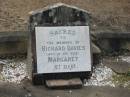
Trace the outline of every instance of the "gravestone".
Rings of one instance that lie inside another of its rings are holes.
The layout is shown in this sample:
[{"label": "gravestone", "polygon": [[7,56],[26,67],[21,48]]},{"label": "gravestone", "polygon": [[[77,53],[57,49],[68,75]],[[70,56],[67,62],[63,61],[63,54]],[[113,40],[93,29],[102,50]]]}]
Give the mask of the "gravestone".
[{"label": "gravestone", "polygon": [[65,4],[59,3],[52,6],[47,7],[30,13],[29,28],[30,32],[29,34],[30,38],[29,57],[30,65],[30,69],[32,65],[32,79],[34,84],[41,84],[41,82],[45,80],[56,79],[67,79],[76,78],[78,77],[83,79],[87,77],[91,74],[91,67],[92,63],[91,58],[91,47],[90,42],[91,42],[89,30],[89,16],[88,12],[82,9],[77,8],[77,7],[67,5]]}]

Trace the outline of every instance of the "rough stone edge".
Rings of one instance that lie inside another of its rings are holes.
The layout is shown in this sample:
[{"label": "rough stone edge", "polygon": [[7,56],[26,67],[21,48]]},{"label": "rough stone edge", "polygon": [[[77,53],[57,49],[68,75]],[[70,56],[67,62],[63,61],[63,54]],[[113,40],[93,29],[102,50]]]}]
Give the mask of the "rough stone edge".
[{"label": "rough stone edge", "polygon": [[62,6],[66,6],[67,7],[76,9],[84,12],[90,14],[90,12],[89,12],[84,9],[82,9],[72,5],[70,5],[63,3],[59,2],[61,3],[55,3],[52,5],[47,6],[41,9],[35,10],[36,11],[31,11],[30,10],[29,15],[33,15],[38,13],[42,13],[42,12],[50,9],[55,8]]},{"label": "rough stone edge", "polygon": [[91,34],[98,38],[106,39],[105,38],[107,39],[108,38],[130,38],[130,32],[91,32]]}]

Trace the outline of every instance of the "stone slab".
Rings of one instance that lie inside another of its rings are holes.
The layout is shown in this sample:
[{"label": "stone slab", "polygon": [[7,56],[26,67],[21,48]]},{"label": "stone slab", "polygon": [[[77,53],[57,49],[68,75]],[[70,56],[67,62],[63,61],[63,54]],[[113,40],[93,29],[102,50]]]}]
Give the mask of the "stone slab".
[{"label": "stone slab", "polygon": [[67,87],[72,88],[76,87],[74,88],[82,87],[82,82],[80,78],[74,78],[72,79],[58,79],[52,80],[54,79],[50,80],[46,80],[46,83],[47,87],[52,88],[66,88]]},{"label": "stone slab", "polygon": [[[41,74],[52,73],[77,72],[82,72],[91,71],[91,59],[90,42],[89,30],[89,26],[61,26],[57,27],[37,27],[35,28],[36,42],[36,52],[35,52],[34,53],[35,58],[36,57],[37,70],[37,73]],[[35,40],[32,41],[32,46],[35,46]],[[36,53],[36,56],[35,56],[35,53]]]}]

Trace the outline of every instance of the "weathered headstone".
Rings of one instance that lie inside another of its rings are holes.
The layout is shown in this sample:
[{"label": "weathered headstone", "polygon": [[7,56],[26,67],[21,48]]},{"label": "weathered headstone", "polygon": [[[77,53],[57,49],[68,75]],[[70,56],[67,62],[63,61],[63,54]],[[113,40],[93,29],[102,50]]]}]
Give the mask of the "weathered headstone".
[{"label": "weathered headstone", "polygon": [[[64,4],[60,3],[56,4],[57,5],[47,7],[43,9],[32,12],[31,13],[29,24],[30,34],[30,42],[29,53],[30,58],[31,62],[32,69],[32,76],[34,84],[40,84],[42,80],[48,79],[46,80],[53,79],[69,79],[78,77],[80,78],[84,78],[89,77],[87,76],[91,74],[91,63],[92,65],[91,58],[91,50],[89,30],[89,16],[88,12],[82,9]],[[32,55],[32,60],[31,58]]]}]

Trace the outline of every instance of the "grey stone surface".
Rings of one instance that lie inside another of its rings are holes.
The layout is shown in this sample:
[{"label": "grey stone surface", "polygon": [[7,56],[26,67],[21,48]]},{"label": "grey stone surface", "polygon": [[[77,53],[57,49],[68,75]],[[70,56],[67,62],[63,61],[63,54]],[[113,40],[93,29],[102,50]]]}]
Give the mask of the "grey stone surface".
[{"label": "grey stone surface", "polygon": [[112,69],[113,71],[117,73],[121,74],[125,73],[124,74],[128,73],[130,67],[130,63],[127,62],[116,58],[111,58],[109,59],[105,59],[103,60],[103,64],[104,64],[108,67]]}]

